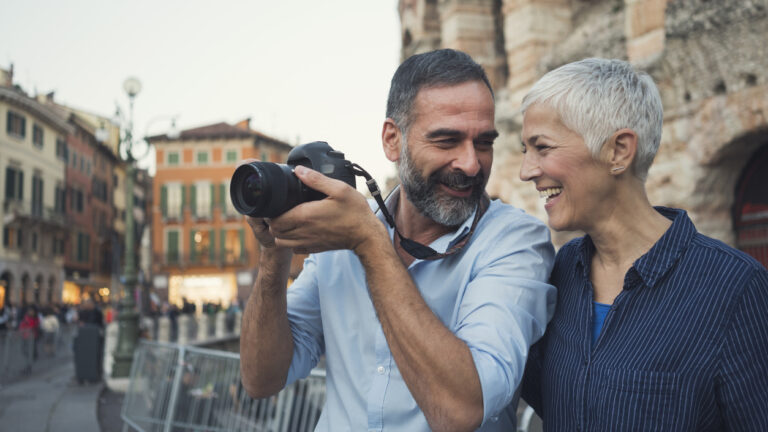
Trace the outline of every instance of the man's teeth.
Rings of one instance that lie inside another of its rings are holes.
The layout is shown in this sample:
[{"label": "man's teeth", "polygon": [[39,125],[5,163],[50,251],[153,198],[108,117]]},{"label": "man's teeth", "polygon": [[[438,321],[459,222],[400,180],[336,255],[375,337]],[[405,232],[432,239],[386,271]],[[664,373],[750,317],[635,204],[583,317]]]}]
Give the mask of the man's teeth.
[{"label": "man's teeth", "polygon": [[561,193],[563,189],[559,187],[555,187],[557,188],[549,188],[539,191],[540,198],[544,198],[548,199]]}]

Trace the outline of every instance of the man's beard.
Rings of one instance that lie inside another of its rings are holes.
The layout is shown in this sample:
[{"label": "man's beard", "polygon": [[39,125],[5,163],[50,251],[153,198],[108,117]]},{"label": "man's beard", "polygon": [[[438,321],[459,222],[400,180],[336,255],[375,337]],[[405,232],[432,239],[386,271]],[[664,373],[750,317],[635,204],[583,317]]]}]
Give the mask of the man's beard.
[{"label": "man's beard", "polygon": [[[409,200],[421,214],[444,226],[457,226],[464,222],[473,212],[477,206],[483,194],[485,181],[483,172],[479,171],[477,175],[471,177],[460,171],[456,171],[445,173],[437,171],[424,178],[413,164],[407,144],[403,142],[398,168],[398,173],[401,184]],[[436,191],[440,183],[450,187],[465,187],[471,185],[472,190],[471,196],[464,198],[452,196]]]}]

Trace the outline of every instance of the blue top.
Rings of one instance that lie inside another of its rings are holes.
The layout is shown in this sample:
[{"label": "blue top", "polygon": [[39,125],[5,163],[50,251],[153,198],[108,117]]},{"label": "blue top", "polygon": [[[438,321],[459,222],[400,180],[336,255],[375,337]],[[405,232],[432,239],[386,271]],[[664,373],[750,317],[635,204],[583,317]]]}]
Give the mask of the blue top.
[{"label": "blue top", "polygon": [[592,302],[593,308],[592,338],[592,343],[595,344],[601,331],[606,317],[611,307],[611,304],[605,304],[594,301]]},{"label": "blue top", "polygon": [[593,347],[590,318],[593,295],[588,266],[595,247],[588,236],[571,241],[558,252],[551,280],[558,288],[558,308],[544,338],[532,348],[522,395],[543,416],[545,430],[552,431],[733,431],[768,431],[768,271],[748,255],[698,233],[684,210],[657,208],[660,213],[673,221],[669,229],[649,251],[635,262],[625,276],[623,290],[616,298],[597,342]]},{"label": "blue top", "polygon": [[[481,383],[484,407],[483,431],[509,431],[515,428],[516,390],[521,380],[529,346],[541,336],[554,310],[555,289],[547,283],[554,257],[547,227],[537,219],[498,201],[493,201],[479,222],[471,239],[458,254],[434,261],[416,260],[407,268],[429,307],[444,324],[469,346]],[[308,375],[322,354],[326,355],[327,399],[316,431],[427,431],[430,427],[409,391],[392,356],[367,290],[364,271],[357,256],[347,249],[310,255],[305,261],[302,273],[288,289],[288,316],[294,340],[294,352],[287,383]],[[445,251],[469,230],[474,214],[455,232],[438,239],[429,245],[438,252]],[[387,207],[394,208],[394,201],[390,199]]]}]

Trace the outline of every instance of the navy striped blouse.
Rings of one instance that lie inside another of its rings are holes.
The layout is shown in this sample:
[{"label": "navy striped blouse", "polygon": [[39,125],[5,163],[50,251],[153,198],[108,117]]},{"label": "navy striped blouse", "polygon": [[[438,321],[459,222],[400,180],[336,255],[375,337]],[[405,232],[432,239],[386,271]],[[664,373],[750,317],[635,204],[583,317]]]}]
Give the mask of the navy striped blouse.
[{"label": "navy striped blouse", "polygon": [[592,345],[592,288],[589,278],[589,265],[595,248],[588,236],[571,241],[558,252],[551,282],[558,288],[557,309],[543,339],[532,348],[523,385],[523,396],[542,417],[545,431],[768,431],[768,271],[746,254],[698,233],[685,211],[658,207],[659,212],[673,221],[666,234],[626,273],[623,290],[612,305],[597,341]]}]

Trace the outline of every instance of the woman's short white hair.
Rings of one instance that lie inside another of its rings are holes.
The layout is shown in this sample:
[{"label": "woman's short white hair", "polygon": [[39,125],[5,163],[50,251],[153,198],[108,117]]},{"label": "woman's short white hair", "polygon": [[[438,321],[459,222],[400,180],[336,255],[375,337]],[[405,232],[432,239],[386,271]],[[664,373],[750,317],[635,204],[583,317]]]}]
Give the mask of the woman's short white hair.
[{"label": "woman's short white hair", "polygon": [[567,64],[549,72],[536,82],[523,100],[522,109],[523,114],[531,105],[542,104],[550,106],[556,111],[565,126],[581,135],[594,157],[598,156],[605,142],[617,131],[623,128],[633,129],[638,136],[638,147],[633,168],[634,175],[645,181],[650,166],[659,147],[662,132],[663,108],[658,90],[652,78],[646,73],[636,69],[626,61],[595,58],[589,58],[580,61]]}]

